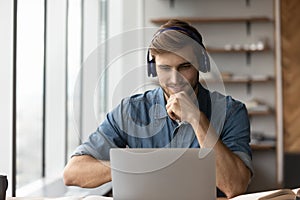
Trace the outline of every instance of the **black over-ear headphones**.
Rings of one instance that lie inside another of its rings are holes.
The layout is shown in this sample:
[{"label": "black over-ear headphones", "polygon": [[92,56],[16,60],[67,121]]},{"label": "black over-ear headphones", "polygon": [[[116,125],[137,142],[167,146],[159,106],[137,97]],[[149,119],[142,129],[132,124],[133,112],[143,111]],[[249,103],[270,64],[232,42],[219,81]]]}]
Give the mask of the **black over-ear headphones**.
[{"label": "black over-ear headphones", "polygon": [[[169,27],[161,30],[154,36],[152,40],[156,37],[163,32],[168,30],[172,30],[181,31],[185,33],[190,37],[196,41],[201,45],[201,53],[202,55],[198,57],[199,69],[199,71],[204,72],[202,73],[209,72],[210,70],[210,64],[209,57],[206,51],[205,47],[202,42],[202,39],[198,37],[195,33],[187,29],[175,26],[171,27]],[[150,55],[150,51],[148,48],[147,57],[147,66],[148,76],[149,78],[152,74],[152,77],[156,77],[157,76],[155,59],[153,57],[151,60]]]}]

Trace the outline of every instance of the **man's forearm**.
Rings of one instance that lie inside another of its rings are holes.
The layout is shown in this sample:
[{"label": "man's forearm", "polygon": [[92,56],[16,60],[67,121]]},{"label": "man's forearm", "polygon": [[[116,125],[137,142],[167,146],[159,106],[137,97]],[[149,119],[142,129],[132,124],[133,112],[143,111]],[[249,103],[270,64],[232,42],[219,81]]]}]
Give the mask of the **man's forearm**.
[{"label": "man's forearm", "polygon": [[92,157],[87,155],[82,155],[84,156],[75,156],[71,158],[64,170],[64,172],[63,176],[65,185],[72,186],[77,186],[87,188],[92,188],[97,187],[107,182],[111,181],[111,176],[110,163],[107,161],[100,161]]},{"label": "man's forearm", "polygon": [[216,157],[216,181],[218,188],[224,192],[228,198],[229,198],[245,193],[251,176],[250,171],[245,165],[239,157],[232,152],[219,140],[215,145],[214,149]]},{"label": "man's forearm", "polygon": [[195,120],[192,125],[195,131],[199,144],[203,147],[208,147],[213,148],[215,152],[216,162],[216,179],[217,187],[224,192],[227,197],[232,197],[243,193],[246,191],[250,177],[250,171],[245,165],[239,157],[232,152],[218,139],[217,135],[212,127],[209,127],[209,123],[205,116],[201,115],[199,123]]}]

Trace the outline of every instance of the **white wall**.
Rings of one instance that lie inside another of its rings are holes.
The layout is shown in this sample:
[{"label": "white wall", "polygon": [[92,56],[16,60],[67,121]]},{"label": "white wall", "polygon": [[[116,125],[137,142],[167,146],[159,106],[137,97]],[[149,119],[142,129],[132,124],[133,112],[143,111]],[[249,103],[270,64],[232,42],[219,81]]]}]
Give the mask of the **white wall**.
[{"label": "white wall", "polygon": [[0,174],[6,175],[8,176],[9,186],[7,193],[7,196],[11,196],[11,192],[12,186],[11,182],[12,174],[12,110],[12,76],[13,54],[13,1],[0,1],[0,44],[0,92],[1,96],[0,103],[0,156]]},{"label": "white wall", "polygon": [[141,91],[140,88],[144,88],[146,77],[146,49],[147,45],[144,41],[144,36],[145,32],[144,27],[144,0],[115,0],[113,1],[109,1],[109,34],[108,39],[109,47],[108,64],[109,86],[108,93],[109,98],[108,102],[109,110],[117,105],[121,99],[127,96]]}]

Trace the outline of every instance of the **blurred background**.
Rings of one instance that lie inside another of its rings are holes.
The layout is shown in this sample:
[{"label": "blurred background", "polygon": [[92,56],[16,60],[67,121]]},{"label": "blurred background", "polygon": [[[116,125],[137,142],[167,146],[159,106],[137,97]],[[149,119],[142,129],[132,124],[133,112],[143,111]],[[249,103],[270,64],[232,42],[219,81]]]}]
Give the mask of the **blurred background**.
[{"label": "blurred background", "polygon": [[[74,187],[64,187],[62,180],[62,171],[74,149],[94,131],[107,113],[125,97],[157,86],[157,79],[147,77],[146,66],[147,48],[156,29],[170,18],[184,19],[197,28],[203,37],[204,43],[222,78],[222,92],[244,102],[248,109],[251,125],[251,143],[255,173],[247,192],[253,192],[286,187],[291,188],[300,187],[300,105],[299,101],[300,79],[300,40],[300,1],[294,0],[133,0],[0,0],[0,103],[0,174],[8,176],[9,186],[7,196],[47,196],[52,197],[79,194],[105,194],[110,188],[110,183],[95,189],[82,189]],[[219,84],[213,74],[201,74],[201,78],[210,89]]]}]

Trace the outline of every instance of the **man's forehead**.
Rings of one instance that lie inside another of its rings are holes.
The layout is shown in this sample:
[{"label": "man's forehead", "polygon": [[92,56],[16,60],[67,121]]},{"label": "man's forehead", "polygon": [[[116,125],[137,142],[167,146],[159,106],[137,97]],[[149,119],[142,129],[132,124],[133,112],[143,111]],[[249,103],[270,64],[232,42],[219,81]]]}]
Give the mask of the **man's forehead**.
[{"label": "man's forehead", "polygon": [[192,46],[186,46],[178,50],[174,51],[169,51],[158,55],[161,59],[161,60],[167,57],[170,57],[167,55],[174,55],[180,58],[177,59],[180,60],[181,63],[188,63],[195,64],[196,59],[196,56],[193,50]]}]

